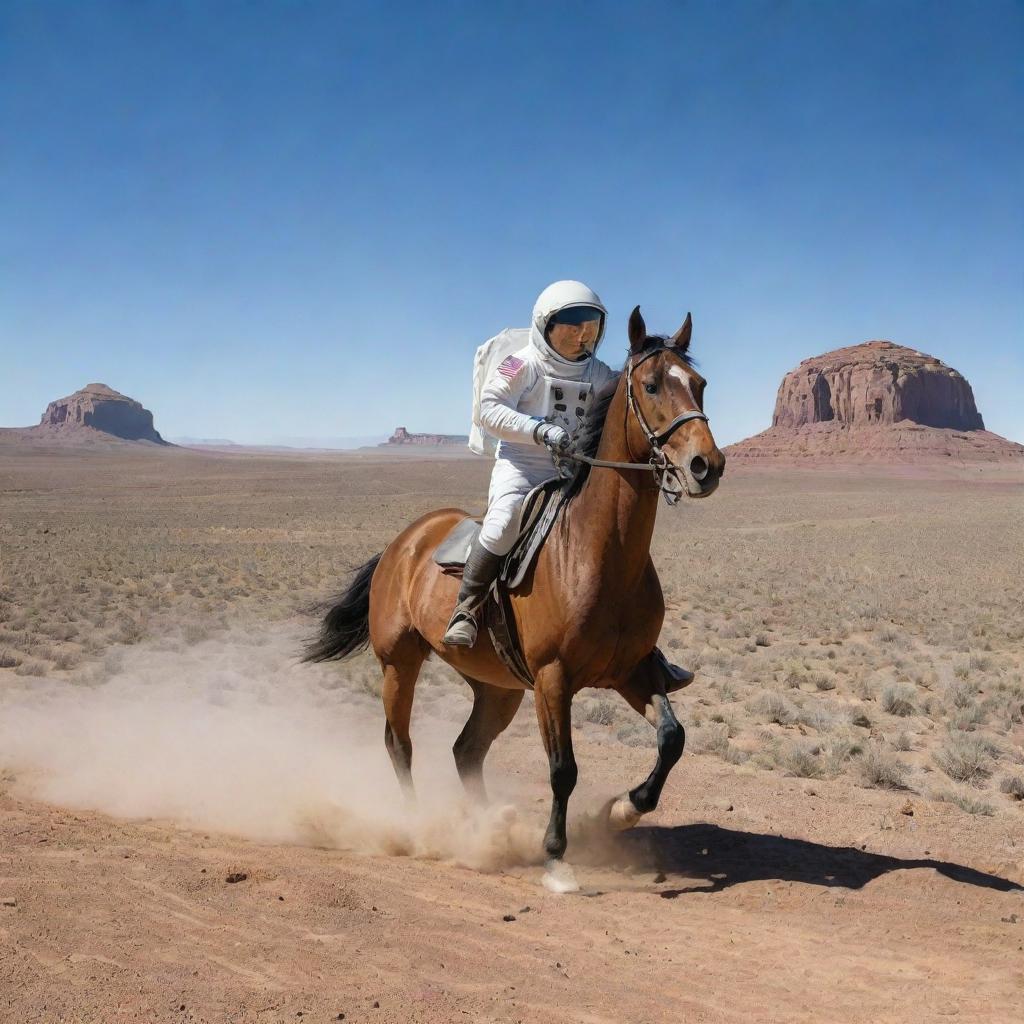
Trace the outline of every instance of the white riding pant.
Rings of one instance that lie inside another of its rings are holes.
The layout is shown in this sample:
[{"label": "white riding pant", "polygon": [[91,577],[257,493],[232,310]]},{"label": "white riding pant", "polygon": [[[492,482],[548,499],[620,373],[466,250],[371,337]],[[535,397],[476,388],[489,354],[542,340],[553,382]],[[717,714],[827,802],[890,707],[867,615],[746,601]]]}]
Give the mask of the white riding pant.
[{"label": "white riding pant", "polygon": [[482,546],[495,555],[504,555],[512,548],[519,532],[521,510],[526,495],[537,485],[558,475],[549,459],[546,465],[525,465],[513,463],[499,455],[496,459],[490,482],[487,510],[483,519],[479,537]]}]

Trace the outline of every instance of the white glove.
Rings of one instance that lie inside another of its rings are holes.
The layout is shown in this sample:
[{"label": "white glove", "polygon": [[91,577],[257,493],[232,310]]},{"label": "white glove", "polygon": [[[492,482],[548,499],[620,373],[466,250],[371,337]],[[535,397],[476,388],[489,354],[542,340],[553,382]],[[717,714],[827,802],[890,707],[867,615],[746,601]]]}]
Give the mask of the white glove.
[{"label": "white glove", "polygon": [[572,446],[572,437],[564,428],[557,424],[542,422],[535,428],[534,437],[538,444],[542,444],[551,450],[560,453],[568,452]]}]

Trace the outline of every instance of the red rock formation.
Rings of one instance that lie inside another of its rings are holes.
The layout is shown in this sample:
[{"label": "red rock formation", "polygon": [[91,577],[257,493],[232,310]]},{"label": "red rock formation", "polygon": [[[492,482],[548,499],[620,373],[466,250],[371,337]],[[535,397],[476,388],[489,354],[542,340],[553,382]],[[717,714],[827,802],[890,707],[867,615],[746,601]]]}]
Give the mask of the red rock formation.
[{"label": "red rock formation", "polygon": [[119,393],[101,383],[92,383],[69,396],[49,403],[36,430],[50,434],[70,432],[95,431],[125,440],[145,441],[163,445],[168,444],[154,428],[153,415],[138,402]]},{"label": "red rock formation", "polygon": [[425,445],[432,446],[455,445],[464,445],[468,443],[468,435],[443,435],[439,434],[411,433],[403,426],[399,426],[384,445]]},{"label": "red rock formation", "polygon": [[1024,447],[985,430],[970,385],[960,374],[932,356],[885,341],[871,341],[807,359],[785,376],[779,388],[771,428],[726,449],[727,457],[807,459],[817,457],[905,463],[950,458],[969,462],[1024,459]]},{"label": "red rock formation", "polygon": [[873,341],[840,349],[804,361],[784,378],[779,389],[772,426],[795,428],[810,423],[834,421],[854,425],[892,424],[905,420],[928,426],[967,430],[984,430],[984,424],[977,410],[970,385],[960,374],[933,357],[886,341]]}]

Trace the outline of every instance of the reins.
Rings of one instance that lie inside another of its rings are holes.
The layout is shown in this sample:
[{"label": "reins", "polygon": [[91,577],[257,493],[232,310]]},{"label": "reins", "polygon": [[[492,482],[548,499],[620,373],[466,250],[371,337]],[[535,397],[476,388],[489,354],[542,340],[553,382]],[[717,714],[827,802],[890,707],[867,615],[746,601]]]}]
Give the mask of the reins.
[{"label": "reins", "polygon": [[650,447],[650,457],[648,462],[623,462],[606,460],[575,453],[559,454],[555,458],[588,464],[592,467],[631,470],[649,470],[654,474],[656,485],[669,506],[673,506],[681,499],[683,488],[679,476],[680,468],[669,460],[662,446],[681,425],[692,420],[708,421],[708,417],[699,409],[682,412],[663,430],[657,434],[651,429],[637,403],[633,390],[633,373],[643,362],[661,352],[672,350],[670,346],[662,345],[648,351],[635,361],[631,356],[624,371],[626,375],[627,410],[632,411],[645,434]]}]

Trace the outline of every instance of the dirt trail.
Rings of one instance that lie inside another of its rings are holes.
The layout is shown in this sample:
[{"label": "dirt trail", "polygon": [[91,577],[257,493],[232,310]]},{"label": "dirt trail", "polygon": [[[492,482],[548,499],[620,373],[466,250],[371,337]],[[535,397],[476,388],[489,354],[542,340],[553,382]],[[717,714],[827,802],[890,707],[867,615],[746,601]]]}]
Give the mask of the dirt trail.
[{"label": "dirt trail", "polygon": [[[587,843],[577,834],[571,846],[585,894],[558,898],[540,888],[540,867],[525,865],[490,874],[431,859],[356,855],[342,850],[259,844],[155,821],[127,823],[89,812],[69,812],[4,794],[0,804],[0,1021],[423,1021],[580,1022],[659,1021],[1018,1021],[1024,1003],[1024,846],[1012,818],[971,819],[948,806],[916,800],[907,816],[905,795],[863,790],[847,784],[742,774],[707,757],[687,757],[653,822],[612,843]],[[583,743],[578,814],[645,770],[651,752]],[[539,827],[547,798],[536,738],[510,737],[493,756],[492,774],[515,777],[524,816]]]}]

